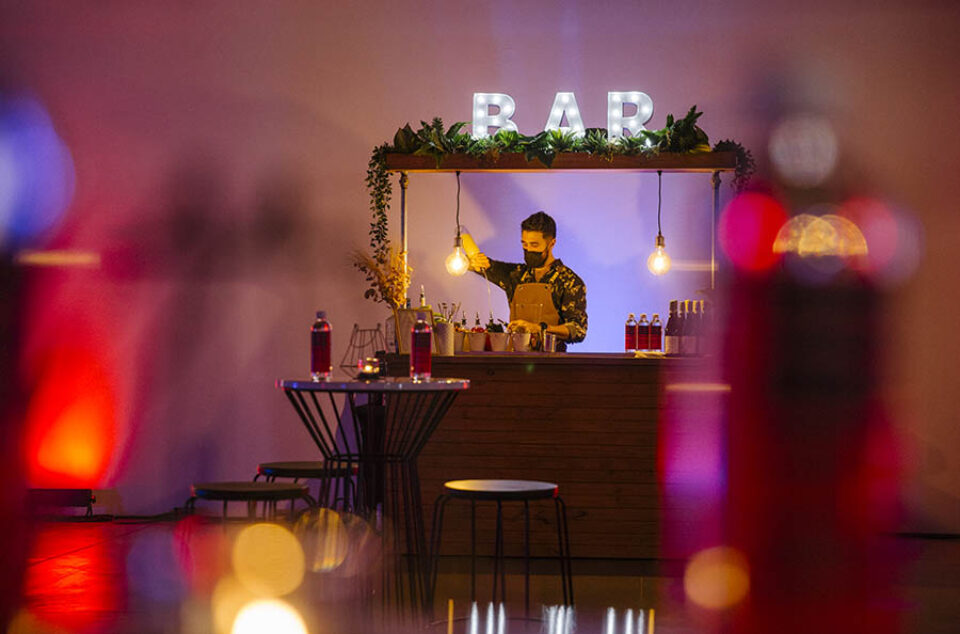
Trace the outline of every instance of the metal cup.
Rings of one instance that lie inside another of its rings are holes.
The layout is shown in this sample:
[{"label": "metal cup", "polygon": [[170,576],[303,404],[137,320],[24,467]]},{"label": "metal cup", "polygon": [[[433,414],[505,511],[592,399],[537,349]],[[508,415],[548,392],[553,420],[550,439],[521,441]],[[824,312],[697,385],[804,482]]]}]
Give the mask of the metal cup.
[{"label": "metal cup", "polygon": [[543,352],[548,353],[552,353],[556,352],[556,346],[557,338],[555,334],[549,333],[544,333],[543,338]]}]

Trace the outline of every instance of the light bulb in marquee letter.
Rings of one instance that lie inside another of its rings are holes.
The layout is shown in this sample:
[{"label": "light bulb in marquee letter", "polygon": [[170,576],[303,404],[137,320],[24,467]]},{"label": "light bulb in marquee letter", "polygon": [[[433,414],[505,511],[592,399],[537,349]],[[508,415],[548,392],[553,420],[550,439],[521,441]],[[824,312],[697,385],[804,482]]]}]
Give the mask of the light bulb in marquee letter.
[{"label": "light bulb in marquee letter", "polygon": [[[646,93],[633,91],[631,92],[608,92],[608,140],[624,137],[624,129],[629,130],[631,136],[636,136],[644,129],[644,125],[653,117],[653,101]],[[637,110],[635,114],[628,116],[624,116],[623,111],[626,104],[636,105]]]},{"label": "light bulb in marquee letter", "polygon": [[[572,131],[577,138],[585,136],[585,127],[573,92],[557,92],[548,120],[544,129],[546,131],[555,130],[559,130],[564,133]],[[564,114],[566,115],[569,126],[561,126]]]},{"label": "light bulb in marquee letter", "polygon": [[[502,130],[518,131],[517,125],[511,119],[515,111],[515,101],[509,95],[500,93],[474,93],[473,102],[473,138],[477,139],[490,137],[489,127],[496,127]],[[498,108],[498,113],[490,114],[490,106]]]}]

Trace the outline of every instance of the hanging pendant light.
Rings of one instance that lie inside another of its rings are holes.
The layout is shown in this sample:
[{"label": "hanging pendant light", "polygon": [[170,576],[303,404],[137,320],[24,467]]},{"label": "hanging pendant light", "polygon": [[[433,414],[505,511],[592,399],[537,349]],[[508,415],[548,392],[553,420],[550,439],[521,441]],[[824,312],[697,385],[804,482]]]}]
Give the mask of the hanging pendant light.
[{"label": "hanging pendant light", "polygon": [[651,273],[658,276],[667,273],[671,267],[671,260],[665,249],[665,240],[661,230],[662,181],[662,171],[658,169],[658,233],[655,240],[655,249],[649,256],[647,260],[647,266]]},{"label": "hanging pendant light", "polygon": [[461,235],[460,214],[460,172],[456,171],[457,183],[456,224],[456,235],[454,243],[454,249],[446,259],[445,264],[447,272],[454,276],[461,276],[466,273],[469,267],[469,260],[463,249],[463,240]]}]

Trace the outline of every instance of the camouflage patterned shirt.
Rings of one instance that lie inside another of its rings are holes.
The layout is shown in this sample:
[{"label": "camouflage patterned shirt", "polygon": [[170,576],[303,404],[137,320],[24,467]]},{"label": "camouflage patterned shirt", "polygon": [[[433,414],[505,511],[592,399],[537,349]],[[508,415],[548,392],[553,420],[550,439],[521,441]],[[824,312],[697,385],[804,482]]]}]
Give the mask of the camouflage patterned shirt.
[{"label": "camouflage patterned shirt", "polygon": [[[539,282],[551,285],[553,302],[560,316],[560,324],[568,328],[571,337],[565,343],[577,343],[583,341],[586,335],[588,323],[586,308],[586,286],[582,279],[571,269],[565,266],[560,259],[555,259]],[[486,278],[491,282],[496,284],[506,292],[508,301],[512,302],[514,291],[520,283],[537,283],[533,269],[522,263],[511,263],[490,259],[490,268],[486,270]],[[563,350],[567,347],[563,341],[558,341],[558,350]]]}]

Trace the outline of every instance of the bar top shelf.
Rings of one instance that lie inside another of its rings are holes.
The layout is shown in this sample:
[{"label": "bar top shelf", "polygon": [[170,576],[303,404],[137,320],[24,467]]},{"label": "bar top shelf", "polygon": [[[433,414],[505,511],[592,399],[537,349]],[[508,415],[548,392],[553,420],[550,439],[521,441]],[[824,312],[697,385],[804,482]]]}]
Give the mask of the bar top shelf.
[{"label": "bar top shelf", "polygon": [[[590,366],[658,366],[666,364],[672,366],[698,366],[703,364],[704,359],[697,357],[668,357],[662,356],[636,357],[631,353],[548,353],[532,352],[526,353],[504,352],[467,352],[449,356],[433,356],[434,365],[457,367],[466,366],[481,366],[493,364],[528,365],[526,364],[569,366],[585,365]],[[389,353],[385,356],[388,366],[404,367],[408,366],[408,355],[404,354]]]},{"label": "bar top shelf", "polygon": [[416,173],[425,172],[485,172],[498,173],[521,172],[549,172],[583,170],[648,171],[685,172],[733,172],[736,167],[736,154],[732,152],[666,153],[655,156],[614,156],[609,160],[603,157],[584,153],[558,153],[550,168],[536,159],[528,161],[522,153],[503,153],[495,163],[465,154],[454,154],[446,156],[438,167],[435,158],[428,156],[418,156],[410,154],[390,153],[386,154],[386,167],[387,171]]}]

